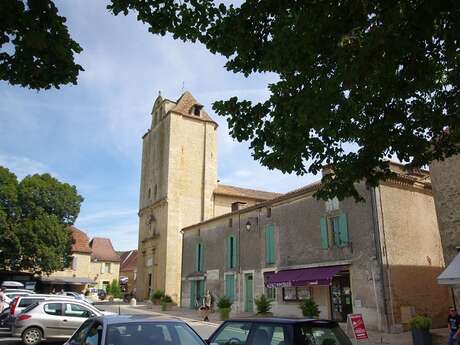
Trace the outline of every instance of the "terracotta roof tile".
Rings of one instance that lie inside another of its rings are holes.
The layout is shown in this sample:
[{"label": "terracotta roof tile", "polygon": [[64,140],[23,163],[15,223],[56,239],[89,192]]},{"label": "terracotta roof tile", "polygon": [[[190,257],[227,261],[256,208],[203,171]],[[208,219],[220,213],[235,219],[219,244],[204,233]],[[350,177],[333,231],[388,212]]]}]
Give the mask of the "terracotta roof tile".
[{"label": "terracotta roof tile", "polygon": [[82,253],[86,253],[90,254],[91,253],[91,249],[89,246],[89,239],[85,233],[77,228],[73,226],[70,226],[70,228],[74,242],[72,245],[72,252]]},{"label": "terracotta roof tile", "polygon": [[120,262],[120,258],[113,248],[112,244],[110,239],[106,238],[95,237],[91,240],[89,244],[92,250],[91,260],[116,262]]},{"label": "terracotta roof tile", "polygon": [[136,269],[137,263],[138,251],[136,250],[130,250],[132,251],[127,251],[122,253],[120,257],[121,261],[120,266],[120,271],[132,271]]},{"label": "terracotta roof tile", "polygon": [[184,116],[190,117],[201,120],[218,124],[201,108],[201,113],[199,117],[193,114],[193,109],[192,109],[194,105],[202,106],[193,96],[190,92],[186,91],[181,96],[177,101],[175,106],[170,110],[180,114]]},{"label": "terracotta roof tile", "polygon": [[214,189],[214,194],[221,195],[240,197],[246,198],[263,201],[272,199],[278,197],[283,194],[257,190],[238,187],[234,186],[219,184],[215,190]]}]

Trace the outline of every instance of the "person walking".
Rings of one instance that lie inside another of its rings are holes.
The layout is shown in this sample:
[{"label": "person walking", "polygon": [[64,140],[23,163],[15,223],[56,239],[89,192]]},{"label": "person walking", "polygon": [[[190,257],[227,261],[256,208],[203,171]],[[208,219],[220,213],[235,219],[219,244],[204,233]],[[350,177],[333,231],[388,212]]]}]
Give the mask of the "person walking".
[{"label": "person walking", "polygon": [[449,308],[448,323],[448,328],[449,334],[448,341],[448,345],[460,345],[460,317],[457,313],[456,309],[452,307]]},{"label": "person walking", "polygon": [[5,289],[3,288],[4,287],[0,288],[0,313],[2,313],[5,306],[6,301],[5,298],[5,292],[4,294]]}]

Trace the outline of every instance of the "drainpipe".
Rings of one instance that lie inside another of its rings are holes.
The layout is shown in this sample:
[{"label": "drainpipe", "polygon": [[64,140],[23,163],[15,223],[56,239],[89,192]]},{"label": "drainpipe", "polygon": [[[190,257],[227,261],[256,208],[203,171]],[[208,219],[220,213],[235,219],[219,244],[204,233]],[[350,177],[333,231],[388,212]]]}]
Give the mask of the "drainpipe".
[{"label": "drainpipe", "polygon": [[[371,203],[372,209],[373,229],[374,233],[375,249],[376,259],[379,265],[380,273],[381,286],[383,297],[383,304],[385,323],[385,327],[389,330],[388,310],[387,301],[387,293],[385,283],[385,276],[383,260],[381,251],[383,247],[381,246],[379,226],[378,217],[378,210],[376,202],[376,187],[371,189]],[[372,275],[373,283],[376,299],[377,313],[379,313],[379,303],[377,298],[377,294],[374,273],[372,268]],[[380,320],[380,314],[379,316]]]}]

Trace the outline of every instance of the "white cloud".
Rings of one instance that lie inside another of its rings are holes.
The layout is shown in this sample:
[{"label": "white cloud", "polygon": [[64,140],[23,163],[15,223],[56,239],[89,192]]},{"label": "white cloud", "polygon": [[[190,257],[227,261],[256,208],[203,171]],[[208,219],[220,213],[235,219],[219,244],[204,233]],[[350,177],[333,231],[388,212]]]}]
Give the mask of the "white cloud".
[{"label": "white cloud", "polygon": [[99,221],[105,221],[109,219],[113,221],[115,217],[116,218],[124,217],[129,216],[133,216],[137,215],[138,210],[134,209],[116,209],[109,207],[107,209],[102,211],[90,213],[85,214],[84,216],[78,217],[77,222],[79,226],[84,227],[95,223]]},{"label": "white cloud", "polygon": [[22,157],[0,154],[0,166],[6,167],[11,171],[21,180],[28,175],[48,173],[54,177],[58,179],[58,175],[55,173],[48,167],[44,164],[38,161],[31,159],[27,157]]}]

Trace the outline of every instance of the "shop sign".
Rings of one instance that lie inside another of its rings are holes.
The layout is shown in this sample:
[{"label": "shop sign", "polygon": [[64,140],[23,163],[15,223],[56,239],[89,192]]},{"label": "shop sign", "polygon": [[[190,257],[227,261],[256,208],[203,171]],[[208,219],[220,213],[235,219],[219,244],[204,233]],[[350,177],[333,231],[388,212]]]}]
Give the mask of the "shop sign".
[{"label": "shop sign", "polygon": [[365,327],[363,318],[361,314],[349,314],[348,317],[349,322],[351,325],[355,339],[360,340],[368,339],[368,334]]}]

